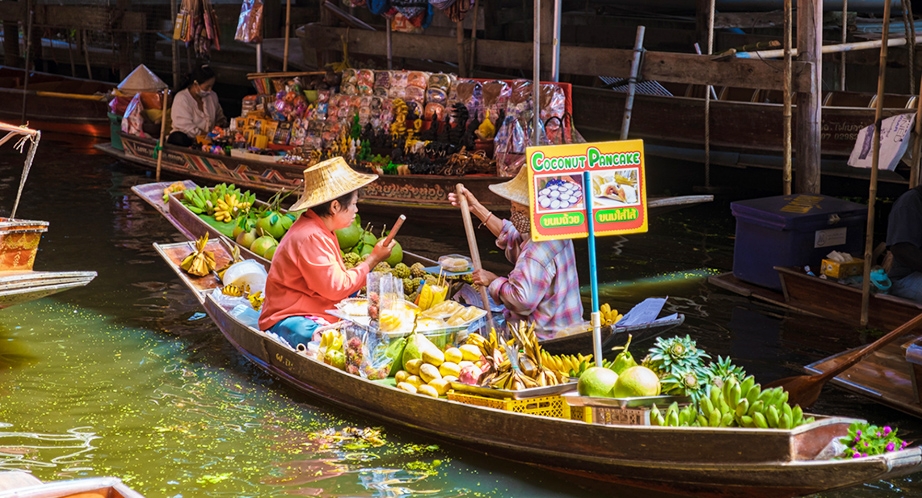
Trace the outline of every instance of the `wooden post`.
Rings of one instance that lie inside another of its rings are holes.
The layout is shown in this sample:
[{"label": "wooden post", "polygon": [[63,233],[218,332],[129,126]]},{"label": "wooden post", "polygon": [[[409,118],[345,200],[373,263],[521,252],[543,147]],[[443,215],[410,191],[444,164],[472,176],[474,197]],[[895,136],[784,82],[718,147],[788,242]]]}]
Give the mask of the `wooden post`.
[{"label": "wooden post", "polygon": [[[705,142],[704,145],[705,189],[710,188],[710,103],[713,87],[709,84],[706,89],[705,94],[704,125]],[[707,56],[713,55],[713,48],[715,8],[715,0],[708,1],[708,20],[707,25],[708,29],[707,36]],[[715,101],[717,97],[715,93]]]},{"label": "wooden post", "polygon": [[[171,67],[173,82],[173,88],[178,90],[180,84],[180,62],[178,52],[178,42],[170,35],[171,51]],[[177,11],[176,0],[169,0],[171,5],[171,19],[175,22],[177,15]]]},{"label": "wooden post", "polygon": [[875,125],[873,141],[873,151],[868,202],[868,212],[862,286],[862,297],[860,319],[860,326],[866,326],[868,322],[868,311],[870,288],[870,270],[872,263],[875,206],[876,200],[880,145],[880,137],[884,95],[887,58],[887,40],[889,35],[890,1],[885,2],[881,37],[883,42],[881,46],[875,118]]},{"label": "wooden post", "polygon": [[909,188],[913,188],[919,185],[920,181],[920,168],[922,168],[922,162],[920,156],[922,153],[922,81],[920,81],[919,91],[919,95],[917,99],[917,108],[914,128],[915,134],[913,142],[913,149],[911,157],[910,175],[909,182]]},{"label": "wooden post", "polygon": [[621,128],[620,139],[627,140],[630,127],[631,116],[637,78],[643,46],[645,26],[637,26],[634,50],[629,81],[628,93],[626,99]]},{"label": "wooden post", "polygon": [[[554,13],[555,0],[535,0],[540,2],[541,11],[540,28],[540,41],[542,48],[550,50],[552,48],[554,32],[554,24],[555,20]],[[540,78],[546,81],[551,79],[551,67],[541,71]]]},{"label": "wooden post", "polygon": [[791,80],[791,73],[792,25],[792,0],[784,0],[784,63],[783,100],[784,105],[783,112],[783,195],[790,195],[792,191],[792,146],[791,139],[792,129],[791,125],[792,109]]},{"label": "wooden post", "polygon": [[168,108],[169,89],[165,89],[161,91],[162,104],[161,123],[159,141],[158,139],[157,161],[156,166],[155,181],[159,182],[163,155],[164,155],[163,146],[166,141],[166,116]]},{"label": "wooden post", "polygon": [[798,59],[803,62],[811,62],[814,66],[813,91],[797,94],[797,124],[796,155],[798,159],[796,183],[796,192],[801,193],[819,193],[821,173],[820,168],[821,142],[821,104],[822,58],[821,53],[823,14],[820,0],[797,0],[797,37]]},{"label": "wooden post", "polygon": [[[847,43],[847,0],[842,0],[842,27],[841,42],[843,45]],[[846,52],[841,53],[840,66],[840,90],[845,92],[846,88]]]},{"label": "wooden post", "polygon": [[458,75],[461,77],[467,77],[468,75],[466,68],[466,60],[464,46],[464,30],[462,21],[458,21],[455,23],[456,37],[456,44],[458,68]]},{"label": "wooden post", "polygon": [[287,72],[288,68],[289,46],[290,33],[291,25],[291,0],[287,0],[286,3],[285,30],[284,39],[283,62],[283,72]]}]

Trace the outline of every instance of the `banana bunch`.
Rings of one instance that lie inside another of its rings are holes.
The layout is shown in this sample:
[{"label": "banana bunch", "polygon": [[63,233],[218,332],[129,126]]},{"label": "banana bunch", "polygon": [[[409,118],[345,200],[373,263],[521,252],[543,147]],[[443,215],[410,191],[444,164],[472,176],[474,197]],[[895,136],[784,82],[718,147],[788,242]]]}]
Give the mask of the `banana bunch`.
[{"label": "banana bunch", "polygon": [[[671,405],[664,416],[654,405],[651,411],[651,425],[675,426],[732,427],[790,429],[813,421],[814,417],[804,418],[802,409],[799,405],[792,407],[787,403],[788,393],[779,387],[763,390],[751,375],[741,382],[734,378],[728,379],[721,389],[711,384],[708,396],[702,397],[696,413],[692,404],[680,410],[674,409]],[[695,414],[689,419],[689,411]]]},{"label": "banana bunch", "polygon": [[250,290],[248,284],[241,287],[232,284],[224,285],[221,290],[224,295],[235,297],[242,297],[248,294]]},{"label": "banana bunch", "polygon": [[425,311],[435,306],[444,301],[448,290],[446,285],[434,285],[426,282],[421,289],[416,303],[421,311]]},{"label": "banana bunch", "polygon": [[636,181],[631,177],[634,175],[630,174],[627,176],[623,175],[622,173],[616,172],[614,176],[615,183],[619,185],[633,185]]},{"label": "banana bunch", "polygon": [[574,355],[552,355],[545,350],[541,350],[543,364],[555,371],[568,377],[577,377],[590,366],[593,366],[593,354],[585,355],[580,354]]},{"label": "banana bunch", "polygon": [[183,270],[192,275],[199,276],[203,276],[207,275],[216,268],[214,252],[205,250],[208,240],[208,234],[207,232],[195,242],[195,250],[182,260],[180,265]]},{"label": "banana bunch", "polygon": [[[510,330],[514,338],[513,344],[506,343],[501,337],[497,339],[495,333],[491,333],[491,341],[481,343],[492,345],[494,340],[498,340],[498,344],[492,348],[492,354],[488,355],[486,348],[480,348],[487,360],[486,370],[480,381],[482,385],[499,389],[516,390],[555,385],[568,381],[568,375],[544,365],[542,351],[534,330],[535,324],[526,325],[524,321],[515,326],[511,326]],[[519,343],[520,347],[516,347],[514,343]]]},{"label": "banana bunch", "polygon": [[236,194],[226,193],[223,198],[216,201],[216,205],[214,213],[216,220],[226,222],[236,219],[239,215],[244,214],[248,211],[252,203],[240,199]]},{"label": "banana bunch", "polygon": [[196,214],[207,214],[208,209],[207,204],[211,200],[211,195],[209,190],[200,186],[198,186],[193,189],[187,189],[183,191],[183,203],[187,206],[189,210]]},{"label": "banana bunch", "polygon": [[408,113],[408,106],[404,100],[398,98],[393,101],[394,120],[390,126],[391,135],[396,139],[403,136],[407,133],[406,120]]},{"label": "banana bunch", "polygon": [[167,187],[163,191],[163,202],[166,203],[169,201],[169,197],[171,193],[176,192],[181,192],[187,189],[182,181],[178,181],[173,183]]},{"label": "banana bunch", "polygon": [[259,311],[264,301],[264,296],[262,295],[262,291],[257,291],[257,292],[247,295],[247,298],[254,310]]},{"label": "banana bunch", "polygon": [[601,305],[599,310],[601,315],[601,325],[606,326],[606,325],[611,326],[615,325],[623,316],[617,310],[613,310],[607,302]]}]

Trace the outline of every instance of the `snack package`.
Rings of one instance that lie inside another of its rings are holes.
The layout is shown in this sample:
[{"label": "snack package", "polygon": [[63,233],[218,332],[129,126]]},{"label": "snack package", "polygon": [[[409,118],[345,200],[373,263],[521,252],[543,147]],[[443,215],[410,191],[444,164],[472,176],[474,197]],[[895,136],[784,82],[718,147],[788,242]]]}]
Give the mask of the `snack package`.
[{"label": "snack package", "polygon": [[374,88],[375,74],[373,70],[367,69],[361,69],[357,71],[356,80],[356,84],[357,94],[362,96],[374,94]]},{"label": "snack package", "polygon": [[262,41],[263,0],[243,0],[237,28],[234,40],[247,43],[258,43]]},{"label": "snack package", "polygon": [[500,111],[505,111],[507,104],[512,92],[511,87],[504,81],[497,80],[493,81],[484,82],[481,87],[482,103],[481,113],[477,115],[478,119],[483,120],[487,110],[493,120],[500,115]]},{"label": "snack package", "polygon": [[373,94],[380,97],[387,97],[391,84],[391,71],[376,71],[375,74]]},{"label": "snack package", "polygon": [[144,123],[144,119],[143,114],[144,108],[142,103],[140,94],[136,94],[129,103],[126,109],[125,114],[121,123],[121,130],[125,133],[142,137],[147,137],[142,128]]}]

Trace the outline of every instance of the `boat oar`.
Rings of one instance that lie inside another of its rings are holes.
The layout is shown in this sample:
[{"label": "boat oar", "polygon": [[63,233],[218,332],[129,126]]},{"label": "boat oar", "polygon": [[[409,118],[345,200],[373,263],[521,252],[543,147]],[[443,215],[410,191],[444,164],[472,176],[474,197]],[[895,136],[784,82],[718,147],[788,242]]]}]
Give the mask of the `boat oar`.
[{"label": "boat oar", "polygon": [[[456,186],[456,193],[460,206],[466,234],[472,259],[473,269],[476,271],[482,268],[477,244],[468,204],[466,197],[463,193],[463,184],[459,183]],[[479,286],[484,309],[486,310],[488,322],[491,329],[494,328],[494,323],[485,286]]]},{"label": "boat oar", "polygon": [[157,147],[157,161],[156,166],[155,181],[160,181],[160,176],[163,153],[163,145],[165,141],[166,125],[166,120],[168,107],[167,102],[169,93],[169,89],[165,89],[161,92],[162,104],[160,135]]},{"label": "boat oar", "polygon": [[789,404],[798,404],[804,407],[808,407],[815,403],[827,381],[835,377],[885,345],[903,335],[922,322],[922,313],[921,313],[870,344],[840,358],[839,364],[824,373],[812,375],[803,375],[784,378],[768,384],[765,388],[776,387],[781,387],[789,393]]}]

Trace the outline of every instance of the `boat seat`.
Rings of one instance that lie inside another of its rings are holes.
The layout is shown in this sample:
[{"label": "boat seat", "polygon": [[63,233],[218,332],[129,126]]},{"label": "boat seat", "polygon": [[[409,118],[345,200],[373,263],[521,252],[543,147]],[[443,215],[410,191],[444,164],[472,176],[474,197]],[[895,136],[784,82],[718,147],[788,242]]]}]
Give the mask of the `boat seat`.
[{"label": "boat seat", "polygon": [[829,92],[823,99],[823,106],[836,107],[870,107],[875,96],[874,94],[853,92]]},{"label": "boat seat", "polygon": [[758,92],[757,90],[748,88],[730,87],[723,87],[718,93],[718,99],[722,101],[752,102],[756,99]]},{"label": "boat seat", "polygon": [[[894,94],[884,94],[883,108],[911,108],[911,103],[914,102],[914,97],[906,95]],[[867,107],[876,107],[877,103],[877,97],[875,93]]]}]

